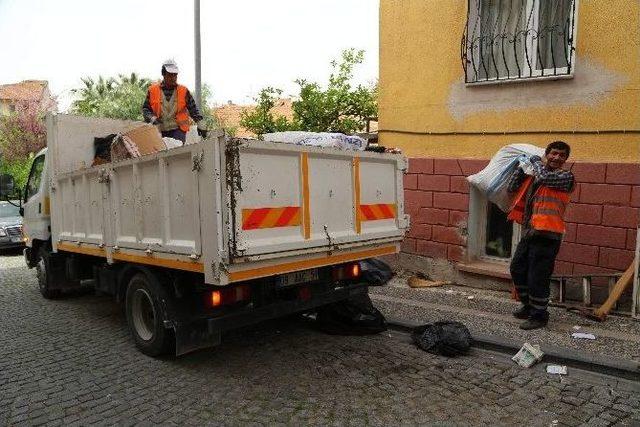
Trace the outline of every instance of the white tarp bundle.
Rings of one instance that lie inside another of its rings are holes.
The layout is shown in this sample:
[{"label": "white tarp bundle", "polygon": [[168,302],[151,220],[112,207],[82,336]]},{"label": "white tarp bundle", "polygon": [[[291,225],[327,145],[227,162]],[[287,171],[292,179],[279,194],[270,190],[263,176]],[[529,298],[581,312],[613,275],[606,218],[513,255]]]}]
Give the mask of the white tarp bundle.
[{"label": "white tarp bundle", "polygon": [[367,143],[365,139],[357,136],[352,136],[339,133],[322,133],[298,131],[288,131],[286,132],[279,132],[263,134],[262,136],[264,141],[284,143],[299,145],[322,147],[330,147],[348,150],[362,151],[365,150]]},{"label": "white tarp bundle", "polygon": [[488,199],[499,207],[503,212],[508,212],[511,206],[513,199],[513,194],[509,194],[507,189],[510,178],[519,166],[523,166],[527,172],[527,164],[532,156],[535,155],[542,157],[544,154],[544,149],[530,144],[511,144],[500,149],[493,157],[488,165],[481,171],[476,174],[470,176],[466,179],[484,194]]},{"label": "white tarp bundle", "polygon": [[164,144],[165,142],[166,149],[171,149],[183,146],[184,145],[182,141],[169,137],[162,137]]}]

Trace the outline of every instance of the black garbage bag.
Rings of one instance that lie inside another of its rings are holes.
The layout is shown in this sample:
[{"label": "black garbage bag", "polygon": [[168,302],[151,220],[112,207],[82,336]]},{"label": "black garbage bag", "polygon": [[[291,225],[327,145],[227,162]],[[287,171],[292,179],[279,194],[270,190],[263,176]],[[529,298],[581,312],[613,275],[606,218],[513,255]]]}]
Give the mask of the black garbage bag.
[{"label": "black garbage bag", "polygon": [[317,311],[315,324],[319,330],[328,334],[335,335],[361,335],[376,334],[387,330],[387,325],[386,320],[380,311],[374,307],[368,294],[355,297],[322,307]]},{"label": "black garbage bag", "polygon": [[392,278],[394,274],[390,266],[383,261],[375,258],[371,258],[360,262],[362,279],[373,286],[380,286],[385,284]]},{"label": "black garbage bag", "polygon": [[452,357],[465,354],[469,351],[472,343],[472,337],[469,331],[465,325],[459,322],[445,321],[440,321],[432,324],[428,324],[416,327],[412,333],[413,340],[419,348],[431,353]]}]

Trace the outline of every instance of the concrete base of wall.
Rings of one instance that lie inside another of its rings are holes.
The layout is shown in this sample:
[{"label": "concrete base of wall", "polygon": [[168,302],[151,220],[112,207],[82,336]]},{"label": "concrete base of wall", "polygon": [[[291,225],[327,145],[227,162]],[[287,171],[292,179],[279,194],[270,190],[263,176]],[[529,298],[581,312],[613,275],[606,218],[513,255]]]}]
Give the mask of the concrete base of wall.
[{"label": "concrete base of wall", "polygon": [[476,288],[503,291],[510,291],[511,287],[510,281],[493,277],[479,275],[458,271],[454,262],[448,261],[444,259],[424,257],[411,254],[402,253],[392,256],[386,257],[384,260],[391,264],[394,268],[414,272],[419,272],[433,280],[444,280],[453,282],[455,284]]},{"label": "concrete base of wall", "polygon": [[[510,292],[512,285],[510,280],[459,271],[454,263],[443,259],[426,257],[404,253],[400,253],[395,255],[383,257],[396,271],[419,272],[434,281],[443,280],[450,281],[454,284],[474,288]],[[568,284],[567,291],[567,301],[574,303],[580,303],[582,299],[582,289],[579,282]],[[596,306],[602,303],[608,296],[608,290],[606,286],[599,286],[597,284],[592,286],[592,303]],[[630,310],[631,298],[631,291],[630,286],[619,302],[619,311],[626,312]],[[558,301],[558,284],[552,282],[551,289],[551,301]]]}]

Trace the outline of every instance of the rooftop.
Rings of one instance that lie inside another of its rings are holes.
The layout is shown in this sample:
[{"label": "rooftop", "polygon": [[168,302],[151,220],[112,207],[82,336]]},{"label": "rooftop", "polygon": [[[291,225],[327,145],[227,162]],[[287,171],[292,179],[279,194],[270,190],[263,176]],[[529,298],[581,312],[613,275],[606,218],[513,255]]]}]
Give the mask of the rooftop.
[{"label": "rooftop", "polygon": [[42,99],[44,91],[48,86],[48,82],[43,80],[26,80],[21,82],[8,84],[0,85],[0,100],[17,101],[36,101]]}]

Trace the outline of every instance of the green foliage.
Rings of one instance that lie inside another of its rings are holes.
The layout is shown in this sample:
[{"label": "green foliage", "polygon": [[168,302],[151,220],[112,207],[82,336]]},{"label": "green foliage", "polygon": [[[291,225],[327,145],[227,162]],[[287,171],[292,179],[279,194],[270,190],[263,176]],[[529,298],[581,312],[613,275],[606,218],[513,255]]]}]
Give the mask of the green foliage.
[{"label": "green foliage", "polygon": [[[120,75],[116,78],[99,76],[97,80],[87,77],[81,79],[84,86],[72,91],[78,97],[71,106],[71,113],[85,116],[142,121],[142,106],[145,100],[148,89],[152,82],[150,79],[139,77],[135,72],[128,75]],[[211,87],[204,83],[202,90],[202,102],[201,111],[204,117],[206,129],[214,129],[219,126],[209,106],[212,93]]]},{"label": "green foliage", "polygon": [[142,78],[132,72],[129,76],[121,75],[117,78],[106,78],[99,76],[97,80],[87,77],[82,79],[84,87],[72,91],[78,97],[71,106],[71,113],[93,117],[103,117],[117,119],[142,120],[142,105],[146,97],[148,87],[151,83],[150,79]]},{"label": "green foliage", "polygon": [[213,108],[211,107],[213,94],[211,87],[206,83],[202,85],[201,91],[202,105],[200,106],[201,114],[203,115],[204,125],[205,129],[211,130],[213,129],[217,129],[221,127],[218,121],[213,113]]},{"label": "green foliage", "polygon": [[282,90],[268,87],[261,90],[257,99],[257,106],[254,110],[242,112],[240,125],[259,135],[267,133],[278,132],[298,129],[297,123],[289,121],[285,116],[275,116],[271,111],[282,93]]},{"label": "green foliage", "polygon": [[295,80],[300,90],[297,100],[293,102],[293,121],[282,116],[276,117],[270,111],[282,93],[280,89],[269,87],[262,90],[256,100],[258,104],[256,110],[243,114],[241,125],[259,135],[264,133],[291,130],[299,130],[317,132],[339,132],[348,134],[366,129],[366,118],[377,116],[377,85],[369,86],[353,86],[353,69],[364,61],[364,50],[349,49],[342,52],[340,61],[332,61],[329,82],[326,88],[322,88],[320,84],[302,79]]},{"label": "green foliage", "polygon": [[0,174],[11,174],[14,178],[15,188],[18,189],[23,190],[27,181],[33,157],[33,153],[24,158],[11,161],[7,161],[0,158]]}]

